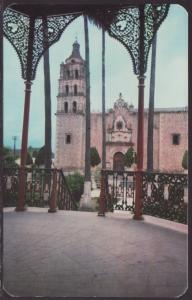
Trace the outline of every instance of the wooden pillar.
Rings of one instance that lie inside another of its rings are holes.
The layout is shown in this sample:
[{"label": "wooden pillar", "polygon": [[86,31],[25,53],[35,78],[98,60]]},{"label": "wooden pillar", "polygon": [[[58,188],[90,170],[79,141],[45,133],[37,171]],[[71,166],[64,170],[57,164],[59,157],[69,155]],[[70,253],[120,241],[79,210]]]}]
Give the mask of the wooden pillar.
[{"label": "wooden pillar", "polygon": [[26,179],[25,172],[25,168],[27,156],[28,135],[29,120],[30,102],[31,86],[31,82],[26,81],[25,84],[26,87],[25,92],[25,97],[24,112],[23,123],[22,140],[21,153],[21,157],[19,173],[19,182],[18,201],[16,211],[22,211],[26,210],[25,203],[25,185]]},{"label": "wooden pillar", "polygon": [[144,14],[144,5],[139,6],[140,14],[140,45],[139,43],[140,50],[139,57],[140,55],[139,62],[140,60],[139,70],[139,74],[138,78],[139,82],[138,87],[138,117],[137,138],[137,161],[136,180],[135,209],[134,216],[133,218],[137,220],[142,220],[142,173],[143,169],[144,141],[144,90],[145,84],[144,86],[145,81],[144,70],[144,23],[145,19]]},{"label": "wooden pillar", "polygon": [[34,17],[31,17],[30,20],[29,35],[28,42],[28,46],[27,65],[26,72],[25,91],[25,96],[24,111],[23,122],[22,139],[20,160],[19,180],[18,201],[17,206],[15,210],[18,211],[22,211],[26,210],[25,203],[25,185],[26,179],[25,172],[25,168],[27,156],[28,136],[29,121],[30,101],[31,91],[31,87],[32,81],[31,83],[32,67],[33,51],[34,29],[35,21]]},{"label": "wooden pillar", "polygon": [[54,169],[53,174],[53,180],[51,194],[49,206],[50,208],[48,210],[49,213],[52,213],[57,212],[57,202],[56,204],[57,200],[56,202],[57,196],[57,169]]},{"label": "wooden pillar", "polygon": [[105,186],[105,177],[104,172],[105,171],[101,170],[101,183],[100,192],[99,205],[99,209],[98,216],[105,216],[106,205],[106,201]]}]

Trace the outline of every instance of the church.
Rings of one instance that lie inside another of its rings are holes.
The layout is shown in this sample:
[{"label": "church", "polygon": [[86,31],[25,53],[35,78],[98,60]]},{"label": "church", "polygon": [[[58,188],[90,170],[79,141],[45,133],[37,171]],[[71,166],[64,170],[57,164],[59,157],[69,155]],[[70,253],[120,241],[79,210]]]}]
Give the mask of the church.
[{"label": "church", "polygon": [[[84,172],[85,158],[85,113],[86,93],[85,70],[85,60],[81,57],[79,44],[76,40],[72,47],[72,53],[60,66],[60,70],[59,87],[57,99],[56,126],[56,147],[55,164],[57,168],[62,168],[64,172],[72,172],[77,171]],[[153,148],[154,154],[154,170],[164,172],[183,172],[182,163],[183,156],[188,147],[188,110],[186,106],[181,108],[161,108],[155,109],[154,116],[154,144]],[[124,155],[131,146],[136,153],[137,147],[137,125],[138,111],[124,99],[121,93],[114,102],[114,106],[106,112],[106,165],[108,169],[125,169],[124,162]],[[99,153],[102,158],[102,113],[91,113],[91,147],[96,147]],[[145,109],[144,120],[144,169],[146,169],[147,163],[147,141],[148,119],[148,109]]]}]

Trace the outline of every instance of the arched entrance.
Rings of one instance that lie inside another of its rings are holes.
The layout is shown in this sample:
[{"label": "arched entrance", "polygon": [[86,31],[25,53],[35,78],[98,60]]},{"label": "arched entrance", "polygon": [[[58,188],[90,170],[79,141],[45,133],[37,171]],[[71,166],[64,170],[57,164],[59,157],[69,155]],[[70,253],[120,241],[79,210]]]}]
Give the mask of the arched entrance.
[{"label": "arched entrance", "polygon": [[118,152],[114,154],[113,161],[113,169],[116,171],[124,171],[124,164],[125,166],[124,158],[124,154],[120,152]]}]

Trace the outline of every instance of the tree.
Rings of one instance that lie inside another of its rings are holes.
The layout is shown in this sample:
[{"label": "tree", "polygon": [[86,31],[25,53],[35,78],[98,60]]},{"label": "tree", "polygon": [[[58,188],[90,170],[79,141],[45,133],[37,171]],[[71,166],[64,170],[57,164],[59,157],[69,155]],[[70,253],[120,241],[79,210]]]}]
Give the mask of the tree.
[{"label": "tree", "polygon": [[15,160],[11,149],[7,147],[3,147],[3,160],[4,164],[3,164],[5,168],[15,168],[19,166],[15,163]]},{"label": "tree", "polygon": [[47,25],[47,21],[46,17],[43,17],[43,27],[44,41],[44,45],[45,49],[47,49],[44,53],[44,82],[45,102],[45,158],[44,165],[45,163],[45,168],[51,168],[51,161],[52,163],[51,157],[52,153],[51,144],[51,129],[52,131],[51,124],[51,94],[50,75],[49,52],[48,47],[48,42],[47,38],[48,34]]},{"label": "tree", "polygon": [[85,181],[87,182],[91,182],[90,162],[90,76],[89,57],[89,44],[88,25],[88,20],[86,15],[84,15],[84,21],[85,41],[85,50],[86,70],[86,136],[85,155]]},{"label": "tree", "polygon": [[95,147],[91,147],[90,152],[90,156],[91,166],[93,167],[98,165],[101,161],[99,154],[96,148]]},{"label": "tree", "polygon": [[103,28],[102,30],[102,168],[105,169],[106,169],[106,132],[105,115],[105,32]]},{"label": "tree", "polygon": [[26,166],[27,165],[32,165],[33,163],[32,157],[31,156],[29,152],[27,152]]},{"label": "tree", "polygon": [[105,114],[105,32],[113,22],[119,10],[120,9],[112,8],[114,9],[100,10],[102,11],[95,10],[91,11],[91,10],[87,13],[89,20],[97,27],[102,29],[102,168],[105,169],[106,167],[106,135]]},{"label": "tree", "polygon": [[188,168],[188,151],[186,150],[183,156],[182,162],[182,166],[186,171]]},{"label": "tree", "polygon": [[154,20],[153,29],[155,33],[154,36],[152,44],[152,48],[151,67],[150,88],[149,103],[148,122],[148,131],[147,150],[147,169],[149,172],[153,171],[153,138],[154,118],[154,105],[155,85],[155,81],[156,61],[156,47],[157,41],[156,22],[158,17],[157,8],[155,4],[153,7],[153,16]]},{"label": "tree", "polygon": [[150,88],[149,104],[148,121],[148,131],[147,150],[147,170],[149,171],[153,171],[153,138],[154,118],[154,105],[155,85],[155,79],[156,59],[156,48],[157,38],[157,34],[155,34],[152,44],[152,48],[151,67]]},{"label": "tree", "polygon": [[36,158],[38,154],[38,151],[36,150],[35,149],[32,153],[32,157]]},{"label": "tree", "polygon": [[79,202],[82,194],[83,192],[84,176],[77,172],[76,173],[66,176],[67,183],[72,194],[73,198],[76,201],[74,202]]},{"label": "tree", "polygon": [[125,154],[125,164],[127,167],[131,167],[133,163],[137,162],[136,161],[136,153],[134,151],[133,147],[130,147]]},{"label": "tree", "polygon": [[42,147],[41,147],[39,151],[35,160],[35,164],[38,166],[46,164],[45,163],[45,146],[44,146]]}]

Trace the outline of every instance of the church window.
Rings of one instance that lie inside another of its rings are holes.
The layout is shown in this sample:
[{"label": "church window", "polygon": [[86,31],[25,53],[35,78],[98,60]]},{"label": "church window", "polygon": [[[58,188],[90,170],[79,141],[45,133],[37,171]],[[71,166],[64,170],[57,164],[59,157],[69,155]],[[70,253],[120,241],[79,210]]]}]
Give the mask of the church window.
[{"label": "church window", "polygon": [[74,85],[74,94],[76,97],[77,93],[77,85]]},{"label": "church window", "polygon": [[66,94],[67,96],[69,93],[69,86],[67,85],[65,86]]},{"label": "church window", "polygon": [[66,144],[71,144],[71,135],[70,134],[66,134],[66,136],[65,140]]},{"label": "church window", "polygon": [[69,79],[70,77],[70,72],[71,71],[67,70],[67,75]]},{"label": "church window", "polygon": [[123,123],[120,121],[118,121],[116,125],[117,129],[120,130],[123,128]]},{"label": "church window", "polygon": [[76,113],[77,111],[77,102],[75,100],[73,103],[73,112]]},{"label": "church window", "polygon": [[68,102],[65,102],[64,105],[64,109],[65,113],[68,113]]},{"label": "church window", "polygon": [[78,79],[79,76],[78,71],[79,70],[75,70],[75,79]]},{"label": "church window", "polygon": [[172,137],[172,144],[175,145],[179,145],[180,143],[180,134],[173,134]]}]

